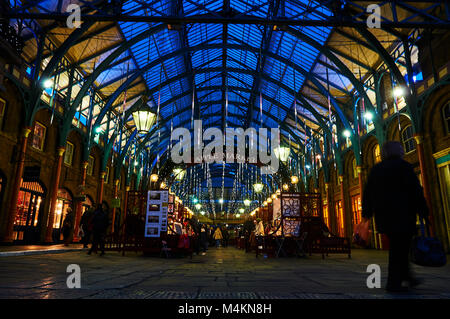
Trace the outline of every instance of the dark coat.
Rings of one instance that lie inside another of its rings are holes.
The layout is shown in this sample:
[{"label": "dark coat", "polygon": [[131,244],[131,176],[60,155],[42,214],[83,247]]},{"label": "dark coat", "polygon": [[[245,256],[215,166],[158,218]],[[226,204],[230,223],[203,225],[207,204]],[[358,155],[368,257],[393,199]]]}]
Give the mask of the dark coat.
[{"label": "dark coat", "polygon": [[107,229],[109,225],[109,218],[108,214],[101,209],[97,209],[94,213],[94,215],[92,219],[94,233],[106,233]]},{"label": "dark coat", "polygon": [[362,216],[366,218],[371,218],[374,214],[377,232],[390,234],[395,233],[414,234],[416,231],[416,214],[426,219],[428,215],[428,210],[422,188],[411,164],[400,158],[386,159],[373,167],[369,175],[368,180],[363,193],[362,204]]}]

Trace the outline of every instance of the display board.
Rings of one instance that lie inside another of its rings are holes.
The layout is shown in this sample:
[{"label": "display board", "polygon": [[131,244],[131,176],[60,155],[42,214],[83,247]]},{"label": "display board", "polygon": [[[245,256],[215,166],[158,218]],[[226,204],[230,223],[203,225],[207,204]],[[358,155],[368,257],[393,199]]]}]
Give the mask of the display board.
[{"label": "display board", "polygon": [[145,237],[160,237],[161,232],[166,232],[167,230],[168,199],[169,195],[168,190],[162,190],[154,191],[152,190],[148,192],[147,207],[146,220],[145,233]]}]

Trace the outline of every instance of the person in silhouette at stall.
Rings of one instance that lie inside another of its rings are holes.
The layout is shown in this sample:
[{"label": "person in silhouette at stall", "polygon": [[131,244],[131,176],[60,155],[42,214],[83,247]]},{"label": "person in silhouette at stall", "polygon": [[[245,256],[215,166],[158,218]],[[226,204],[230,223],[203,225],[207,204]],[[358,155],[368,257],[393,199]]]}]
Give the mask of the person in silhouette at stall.
[{"label": "person in silhouette at stall", "polygon": [[109,226],[109,218],[107,209],[106,205],[99,204],[95,210],[94,215],[92,219],[93,227],[93,240],[91,248],[88,253],[90,255],[93,251],[97,251],[99,245],[101,252],[100,256],[103,256],[105,253],[105,238],[108,226]]},{"label": "person in silhouette at stall", "polygon": [[364,189],[362,200],[362,218],[367,222],[374,215],[377,231],[386,234],[389,240],[389,255],[388,278],[385,290],[395,292],[407,291],[408,287],[401,285],[405,280],[412,288],[421,282],[414,278],[409,267],[409,253],[412,239],[416,232],[416,214],[428,222],[428,210],[422,188],[411,164],[403,159],[404,151],[401,143],[394,141],[389,141],[383,145],[381,153],[382,161],[373,167],[369,175],[367,183]]}]

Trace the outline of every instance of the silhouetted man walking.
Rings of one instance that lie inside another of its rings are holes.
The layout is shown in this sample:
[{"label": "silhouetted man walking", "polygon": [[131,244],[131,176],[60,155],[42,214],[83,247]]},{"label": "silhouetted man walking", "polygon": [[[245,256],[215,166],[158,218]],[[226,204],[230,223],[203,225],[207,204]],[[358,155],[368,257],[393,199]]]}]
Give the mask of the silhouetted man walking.
[{"label": "silhouetted man walking", "polygon": [[389,239],[389,256],[388,279],[386,290],[391,291],[404,291],[408,288],[402,286],[402,281],[408,281],[410,286],[415,286],[420,282],[412,277],[409,267],[409,253],[412,238],[416,232],[416,214],[427,221],[428,211],[422,188],[411,164],[403,160],[404,152],[402,145],[398,142],[391,141],[384,144],[381,152],[382,162],[374,166],[371,171],[363,193],[362,204],[362,218],[369,219],[374,215],[378,232],[386,234]]}]

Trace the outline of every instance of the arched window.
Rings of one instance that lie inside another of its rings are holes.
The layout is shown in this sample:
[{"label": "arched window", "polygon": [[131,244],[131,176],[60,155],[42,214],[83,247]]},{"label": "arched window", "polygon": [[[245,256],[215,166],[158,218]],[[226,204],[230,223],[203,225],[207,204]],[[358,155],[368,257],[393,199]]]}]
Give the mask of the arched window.
[{"label": "arched window", "polygon": [[414,141],[412,125],[408,125],[402,132],[401,134],[405,153],[408,153],[414,150],[415,148],[415,141]]},{"label": "arched window", "polygon": [[448,101],[446,105],[442,108],[442,114],[444,121],[444,125],[446,130],[446,134],[450,134],[450,101]]},{"label": "arched window", "polygon": [[380,162],[381,162],[381,158],[380,147],[377,143],[373,149],[373,152],[374,164],[376,164]]}]

